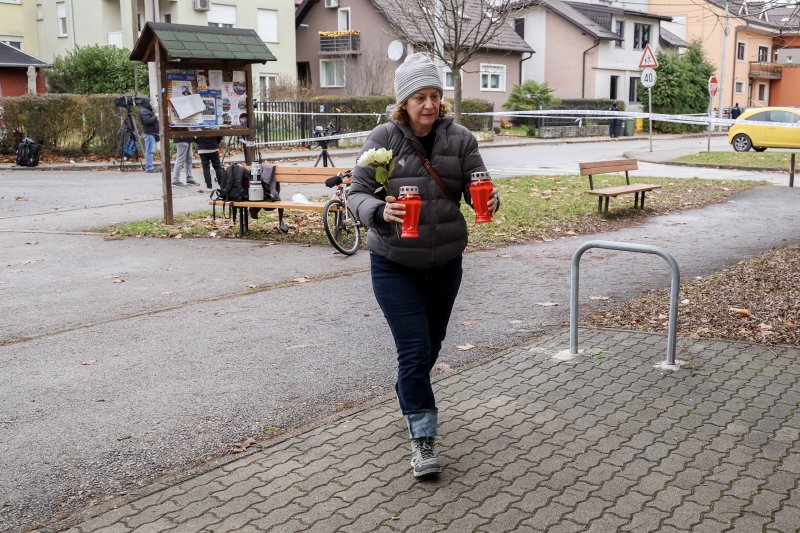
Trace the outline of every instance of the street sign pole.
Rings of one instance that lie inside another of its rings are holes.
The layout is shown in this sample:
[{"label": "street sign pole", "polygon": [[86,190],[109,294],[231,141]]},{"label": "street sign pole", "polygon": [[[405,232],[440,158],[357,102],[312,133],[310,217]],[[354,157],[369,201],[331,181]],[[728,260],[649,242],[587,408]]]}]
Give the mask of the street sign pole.
[{"label": "street sign pole", "polygon": [[652,87],[648,87],[648,111],[651,117],[648,119],[649,127],[649,139],[650,147],[649,152],[653,152],[652,124]]},{"label": "street sign pole", "polygon": [[[707,131],[707,152],[710,152],[710,142],[712,125],[713,115],[713,99],[717,93],[719,89],[720,85],[717,77],[712,75],[708,81],[709,103],[709,121]],[[722,116],[720,114],[720,119]]]},{"label": "street sign pole", "polygon": [[707,152],[710,153],[711,128],[711,121],[713,114],[712,105],[712,101],[710,98],[709,101],[708,116],[709,118],[707,130]]},{"label": "street sign pole", "polygon": [[650,47],[649,42],[645,47],[639,66],[642,71],[640,81],[648,89],[648,112],[650,116],[648,117],[649,133],[650,152],[653,152],[652,125],[652,88],[656,82],[657,78],[655,68],[658,68],[658,62],[655,55]]}]

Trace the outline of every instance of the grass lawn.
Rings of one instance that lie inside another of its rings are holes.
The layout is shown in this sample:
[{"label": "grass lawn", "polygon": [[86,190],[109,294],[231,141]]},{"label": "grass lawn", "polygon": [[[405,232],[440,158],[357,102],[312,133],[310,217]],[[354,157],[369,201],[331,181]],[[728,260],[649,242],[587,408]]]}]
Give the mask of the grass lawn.
[{"label": "grass lawn", "polygon": [[783,152],[772,152],[768,151],[759,153],[754,151],[744,152],[725,151],[721,152],[700,152],[695,154],[674,159],[673,161],[678,162],[708,164],[723,166],[771,168],[788,171],[790,163],[790,154]]},{"label": "grass lawn", "polygon": [[[663,188],[648,193],[645,210],[632,209],[633,197],[628,195],[611,200],[609,216],[598,215],[596,197],[584,194],[588,188],[587,179],[576,176],[529,176],[495,180],[502,203],[493,223],[470,227],[470,248],[480,249],[538,241],[547,241],[567,236],[607,231],[644,221],[648,217],[716,203],[725,203],[732,194],[758,186],[759,182],[638,177],[636,182],[661,184]],[[218,211],[216,220],[206,211],[176,217],[174,226],[166,226],[161,218],[117,225],[101,229],[112,239],[131,237],[196,238],[238,238],[238,226]],[[245,239],[265,241],[269,243],[289,242],[310,245],[330,246],[323,231],[321,213],[286,210],[285,219],[290,229],[285,236],[276,227],[277,213],[261,211],[258,220],[251,220]],[[595,176],[596,187],[624,185],[624,175]],[[461,208],[469,222],[474,221],[474,213],[463,203]]]}]

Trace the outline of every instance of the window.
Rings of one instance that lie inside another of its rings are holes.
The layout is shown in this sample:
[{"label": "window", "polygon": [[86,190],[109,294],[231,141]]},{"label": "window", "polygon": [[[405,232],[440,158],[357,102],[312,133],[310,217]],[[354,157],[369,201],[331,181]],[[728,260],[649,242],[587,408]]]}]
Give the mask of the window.
[{"label": "window", "polygon": [[744,61],[746,57],[746,43],[742,42],[737,42],[737,51],[736,56],[737,60],[742,61]]},{"label": "window", "polygon": [[735,83],[735,92],[738,93],[743,93],[743,82],[738,81],[736,82]]},{"label": "window", "polygon": [[167,13],[162,15],[162,21],[165,23],[171,23],[171,14]]},{"label": "window", "polygon": [[647,24],[634,23],[634,49],[643,49],[650,42],[651,34],[651,30],[652,26]]},{"label": "window", "polygon": [[766,84],[761,83],[759,84],[758,85],[758,100],[761,101],[765,101],[766,99]]},{"label": "window", "polygon": [[274,43],[278,42],[278,10],[258,9],[257,12],[257,32],[261,40],[265,42]]},{"label": "window", "polygon": [[480,64],[481,91],[505,91],[506,65],[496,64]]},{"label": "window", "polygon": [[341,8],[337,10],[337,27],[338,31],[343,31],[351,29],[351,13],[350,8]]},{"label": "window", "polygon": [[762,112],[756,113],[746,118],[745,120],[768,122],[770,121],[770,111],[764,111]]},{"label": "window", "polygon": [[23,38],[14,36],[0,36],[0,42],[4,43],[15,48],[19,50],[23,50]]},{"label": "window", "polygon": [[259,77],[259,84],[260,96],[261,100],[268,100],[270,97],[270,92],[273,87],[277,84],[278,76],[277,74],[261,74]]},{"label": "window", "polygon": [[628,100],[631,102],[642,102],[639,94],[638,84],[641,78],[637,77],[631,77],[629,81],[629,96]]},{"label": "window", "polygon": [[44,14],[43,7],[41,3],[40,3],[36,5],[37,22],[38,21],[44,20]]},{"label": "window", "polygon": [[618,86],[619,76],[610,76],[610,84],[609,99],[614,100],[618,100]]},{"label": "window", "polygon": [[68,35],[67,30],[66,6],[65,2],[57,2],[57,8],[58,37],[65,37]]},{"label": "window", "polygon": [[513,20],[514,24],[514,29],[517,34],[523,39],[525,38],[525,18],[517,18]]},{"label": "window", "polygon": [[21,0],[0,0],[0,3],[16,4],[20,4],[22,3]]},{"label": "window", "polygon": [[617,20],[615,23],[615,33],[622,39],[615,42],[615,48],[623,48],[624,44],[624,21]]},{"label": "window", "polygon": [[215,27],[226,27],[233,28],[236,24],[236,6],[219,4],[213,2],[207,16],[208,18],[208,25]]},{"label": "window", "polygon": [[345,83],[345,69],[344,60],[340,59],[328,59],[326,60],[320,60],[320,83],[321,87],[344,87]]},{"label": "window", "polygon": [[445,90],[454,90],[454,80],[453,76],[452,71],[449,67],[445,66],[443,68],[444,77],[444,81],[443,85]]},{"label": "window", "polygon": [[123,48],[123,39],[122,32],[108,32],[108,44],[114,46],[118,48]]},{"label": "window", "polygon": [[800,118],[800,116],[788,111],[778,110],[770,111],[770,121],[775,122],[792,123],[796,123]]},{"label": "window", "polygon": [[769,48],[764,46],[759,46],[758,49],[758,62],[768,62],[769,60]]}]

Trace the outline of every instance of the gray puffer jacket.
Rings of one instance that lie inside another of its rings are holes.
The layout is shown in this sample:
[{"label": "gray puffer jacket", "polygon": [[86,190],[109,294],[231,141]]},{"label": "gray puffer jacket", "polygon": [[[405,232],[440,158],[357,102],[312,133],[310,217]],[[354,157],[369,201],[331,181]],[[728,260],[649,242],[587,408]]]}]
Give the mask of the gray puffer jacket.
[{"label": "gray puffer jacket", "polygon": [[[425,169],[416,150],[425,152],[418,140],[406,125],[391,122],[376,127],[370,134],[360,153],[373,148],[389,148],[398,159],[393,173],[389,180],[387,192],[374,193],[379,186],[375,179],[374,169],[357,166],[353,173],[353,182],[348,194],[348,204],[368,228],[367,245],[371,251],[402,265],[422,269],[441,265],[461,254],[467,246],[467,224],[457,204],[448,198]],[[469,193],[470,176],[472,172],[486,170],[476,140],[469,130],[453,122],[452,116],[438,120],[434,127],[436,134],[430,162],[454,197],[459,200],[463,197],[471,205]],[[397,197],[400,186],[419,186],[422,203],[419,225],[419,239],[399,239],[398,224],[389,224],[380,215],[386,194]]]}]

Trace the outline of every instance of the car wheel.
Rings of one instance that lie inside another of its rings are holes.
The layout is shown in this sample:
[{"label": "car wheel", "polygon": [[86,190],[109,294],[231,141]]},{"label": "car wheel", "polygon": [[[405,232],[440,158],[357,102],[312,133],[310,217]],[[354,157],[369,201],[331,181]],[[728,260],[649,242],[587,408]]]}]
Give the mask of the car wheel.
[{"label": "car wheel", "polygon": [[744,152],[749,151],[752,145],[751,139],[747,135],[743,134],[737,134],[732,141],[732,145],[735,151],[740,152]]},{"label": "car wheel", "polygon": [[763,152],[768,148],[766,147],[753,147],[753,149],[757,152]]}]

